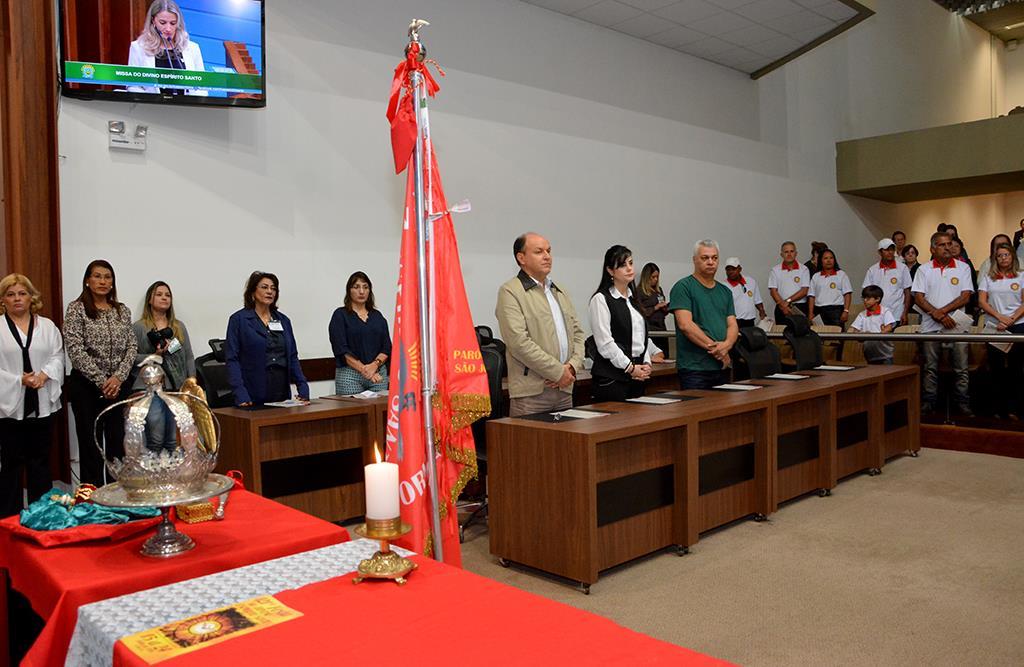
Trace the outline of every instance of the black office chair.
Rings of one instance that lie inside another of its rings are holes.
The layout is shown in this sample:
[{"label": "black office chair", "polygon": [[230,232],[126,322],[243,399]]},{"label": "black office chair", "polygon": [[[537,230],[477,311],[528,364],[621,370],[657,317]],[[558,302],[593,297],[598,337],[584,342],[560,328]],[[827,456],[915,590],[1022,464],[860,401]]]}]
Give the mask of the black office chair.
[{"label": "black office chair", "polygon": [[820,337],[811,328],[808,319],[803,314],[793,313],[784,319],[785,328],[783,335],[793,351],[796,366],[796,370],[805,370],[814,368],[823,364],[823,343]]},{"label": "black office chair", "polygon": [[[494,337],[491,327],[484,325],[477,325],[475,329],[480,349],[486,348],[492,348],[498,352],[504,357],[506,353],[506,346],[502,340]],[[503,367],[502,377],[507,376],[507,368],[503,363]]]},{"label": "black office chair", "polygon": [[479,518],[487,516],[487,494],[486,471],[487,465],[486,424],[488,420],[507,416],[508,409],[502,391],[502,377],[507,374],[505,356],[495,345],[480,346],[482,358],[487,374],[489,392],[491,404],[491,414],[475,422],[471,426],[473,432],[481,490],[481,494],[476,498],[460,503],[459,510],[470,512],[466,519],[460,523],[459,530],[460,543],[464,541],[465,529]]},{"label": "black office chair", "polygon": [[224,342],[222,339],[211,339],[209,343],[213,351],[195,359],[196,366],[197,382],[206,391],[208,405],[212,408],[229,407],[234,405],[234,396],[227,377],[223,346]]},{"label": "black office chair", "polygon": [[734,380],[751,379],[761,378],[781,371],[781,355],[778,347],[770,343],[764,331],[756,327],[749,327],[740,329],[737,343],[734,347],[732,356],[734,361]]},{"label": "black office chair", "polygon": [[209,339],[208,342],[217,360],[224,364],[225,361],[225,349],[224,349],[226,342],[224,339]]}]

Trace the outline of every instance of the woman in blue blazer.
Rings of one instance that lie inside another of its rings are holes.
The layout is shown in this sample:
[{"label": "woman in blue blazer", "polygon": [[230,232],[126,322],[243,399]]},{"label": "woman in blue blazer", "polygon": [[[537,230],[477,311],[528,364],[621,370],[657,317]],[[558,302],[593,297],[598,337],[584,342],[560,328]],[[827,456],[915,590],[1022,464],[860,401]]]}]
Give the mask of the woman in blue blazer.
[{"label": "woman in blue blazer", "polygon": [[291,399],[290,382],[296,385],[298,399],[309,400],[309,387],[300,367],[297,348],[290,320],[277,309],[279,282],[275,274],[256,271],[249,277],[244,294],[244,308],[231,315],[228,323],[225,347],[225,354],[228,379],[232,387],[236,405],[247,406]]}]

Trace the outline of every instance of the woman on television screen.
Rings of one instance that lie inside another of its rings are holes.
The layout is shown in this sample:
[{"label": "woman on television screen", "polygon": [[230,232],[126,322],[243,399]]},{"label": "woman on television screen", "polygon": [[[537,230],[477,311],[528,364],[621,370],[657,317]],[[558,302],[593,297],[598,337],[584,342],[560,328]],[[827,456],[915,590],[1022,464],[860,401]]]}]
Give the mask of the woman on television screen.
[{"label": "woman on television screen", "polygon": [[[174,0],[153,0],[147,13],[145,23],[138,38],[130,44],[128,66],[138,67],[201,71],[205,71],[201,50],[198,44],[190,40],[181,9]],[[208,96],[207,90],[167,87],[143,86],[129,86],[128,91],[133,92],[158,93],[168,95],[185,95]]]}]

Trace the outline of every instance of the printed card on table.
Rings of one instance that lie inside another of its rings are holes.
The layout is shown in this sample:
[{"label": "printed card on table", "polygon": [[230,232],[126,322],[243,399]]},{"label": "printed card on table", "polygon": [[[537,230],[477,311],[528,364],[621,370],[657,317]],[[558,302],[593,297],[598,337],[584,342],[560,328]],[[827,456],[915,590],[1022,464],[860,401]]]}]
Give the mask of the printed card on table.
[{"label": "printed card on table", "polygon": [[302,613],[285,606],[271,596],[261,596],[249,600],[123,637],[121,641],[133,652],[149,664],[153,664],[286,621],[301,617]]}]

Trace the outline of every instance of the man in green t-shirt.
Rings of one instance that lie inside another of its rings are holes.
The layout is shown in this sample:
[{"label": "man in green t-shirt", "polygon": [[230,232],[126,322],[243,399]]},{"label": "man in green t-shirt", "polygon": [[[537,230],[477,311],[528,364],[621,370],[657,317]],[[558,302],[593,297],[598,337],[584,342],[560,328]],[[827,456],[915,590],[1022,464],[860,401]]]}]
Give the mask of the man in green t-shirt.
[{"label": "man in green t-shirt", "polygon": [[729,381],[730,351],[739,336],[732,295],[729,289],[715,280],[719,259],[719,248],[715,241],[707,239],[695,243],[693,258],[694,273],[676,282],[670,293],[669,311],[673,313],[676,325],[677,368],[682,389],[707,389]]}]

